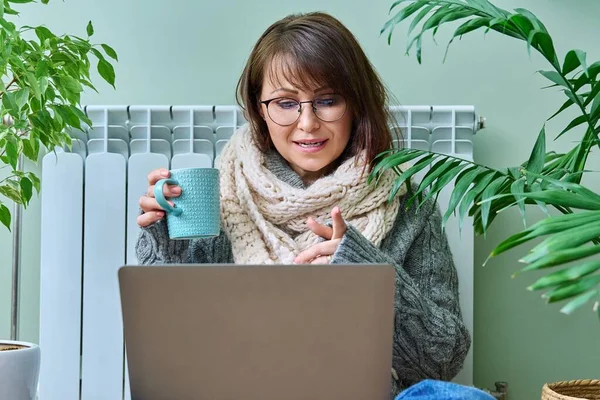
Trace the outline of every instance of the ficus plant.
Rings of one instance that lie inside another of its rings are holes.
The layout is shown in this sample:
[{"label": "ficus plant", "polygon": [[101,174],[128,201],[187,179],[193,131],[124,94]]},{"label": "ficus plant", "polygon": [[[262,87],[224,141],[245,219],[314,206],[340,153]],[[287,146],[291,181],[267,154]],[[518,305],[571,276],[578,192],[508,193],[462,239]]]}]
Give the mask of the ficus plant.
[{"label": "ficus plant", "polygon": [[[0,0],[0,95],[1,99],[0,110],[0,213],[0,222],[9,230],[11,225],[11,213],[6,204],[6,199],[26,207],[35,191],[40,191],[40,179],[33,173],[24,171],[19,162],[22,156],[36,162],[41,148],[51,152],[57,147],[71,147],[70,129],[79,129],[92,123],[82,111],[80,100],[84,87],[97,91],[90,79],[90,71],[94,65],[102,79],[114,87],[115,75],[111,60],[119,60],[116,52],[108,44],[91,44],[90,39],[94,32],[92,21],[88,22],[85,31],[85,37],[70,35],[57,35],[44,26],[17,26],[12,22],[19,13],[14,8],[26,3],[34,3],[36,0]],[[46,5],[50,0],[40,0]]]},{"label": "ficus plant", "polygon": [[[396,184],[389,196],[394,199],[403,183],[409,182],[420,171],[424,172],[423,178],[413,186],[407,184],[410,201],[420,203],[438,195],[445,186],[453,183],[448,209],[443,218],[444,225],[451,215],[456,214],[461,227],[466,215],[472,216],[476,234],[484,234],[499,212],[517,206],[523,218],[524,229],[502,241],[491,253],[490,258],[541,237],[544,241],[530,248],[520,261],[525,264],[520,272],[538,270],[549,271],[530,286],[529,290],[544,290],[543,297],[549,302],[567,301],[560,311],[569,314],[592,299],[599,316],[600,259],[594,256],[600,252],[600,194],[582,185],[581,181],[593,147],[600,148],[600,84],[598,77],[600,70],[600,61],[590,63],[584,51],[577,49],[570,50],[562,57],[557,53],[550,34],[542,22],[530,11],[520,8],[510,12],[496,6],[487,0],[400,0],[393,3],[390,9],[391,16],[381,31],[391,41],[395,27],[404,21],[412,19],[408,28],[407,55],[414,47],[418,63],[422,62],[422,41],[425,33],[430,32],[434,36],[442,25],[452,23],[457,26],[448,43],[446,51],[454,40],[475,31],[493,32],[514,39],[523,41],[528,52],[537,51],[549,64],[548,70],[537,71],[550,82],[548,87],[559,88],[565,99],[561,107],[549,116],[548,121],[568,109],[575,109],[577,116],[560,131],[555,133],[555,139],[567,134],[574,135],[573,129],[579,127],[582,137],[573,137],[575,144],[566,154],[546,150],[546,136],[550,134],[543,124],[528,159],[518,166],[498,169],[442,154],[405,148],[381,153],[369,178],[376,181],[383,172],[390,169],[397,173]],[[527,228],[524,215],[529,205],[538,206],[547,217]],[[550,214],[548,206],[559,212]]]}]

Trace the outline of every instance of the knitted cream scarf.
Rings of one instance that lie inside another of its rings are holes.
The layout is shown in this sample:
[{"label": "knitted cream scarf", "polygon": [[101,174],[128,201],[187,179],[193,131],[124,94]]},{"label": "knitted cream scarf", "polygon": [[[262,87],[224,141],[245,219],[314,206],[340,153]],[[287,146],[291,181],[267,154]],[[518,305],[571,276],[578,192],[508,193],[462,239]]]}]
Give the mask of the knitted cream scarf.
[{"label": "knitted cream scarf", "polygon": [[317,180],[307,188],[295,188],[280,180],[266,168],[264,155],[255,145],[247,125],[237,131],[221,154],[220,163],[220,180],[222,225],[231,242],[234,261],[239,264],[290,264],[299,252],[322,240],[308,229],[306,221],[309,216],[322,223],[329,220],[333,206],[339,206],[346,223],[354,226],[374,245],[379,246],[394,224],[399,207],[399,200],[388,204],[387,199],[394,180],[393,172],[384,176],[376,187],[366,183],[367,170],[361,178],[362,164],[357,164],[354,157],[346,161],[333,173]]}]

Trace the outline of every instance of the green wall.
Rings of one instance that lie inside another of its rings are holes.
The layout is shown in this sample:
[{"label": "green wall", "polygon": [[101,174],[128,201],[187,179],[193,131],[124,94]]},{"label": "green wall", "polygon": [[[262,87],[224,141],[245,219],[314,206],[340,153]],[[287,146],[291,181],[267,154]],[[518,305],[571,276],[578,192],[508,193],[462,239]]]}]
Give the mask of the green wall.
[{"label": "green wall", "polygon": [[[98,81],[99,94],[87,93],[82,101],[87,104],[233,104],[235,84],[252,45],[259,35],[272,21],[292,12],[323,10],[336,15],[354,32],[391,90],[401,104],[474,104],[487,121],[488,128],[476,135],[476,160],[494,167],[512,166],[524,161],[544,121],[563,101],[563,97],[553,89],[540,90],[547,83],[534,71],[549,67],[535,54],[528,58],[525,44],[494,34],[475,33],[455,42],[444,65],[442,57],[451,29],[441,29],[437,37],[438,47],[428,37],[424,42],[423,65],[418,65],[414,56],[404,56],[406,24],[398,28],[391,47],[377,34],[385,21],[391,0],[349,1],[342,0],[289,2],[269,0],[262,1],[148,0],[67,0],[63,2],[52,0],[48,6],[37,4],[18,7],[22,24],[45,24],[55,32],[83,35],[88,19],[93,20],[96,32],[95,40],[111,44],[118,52],[121,61],[116,65],[117,91]],[[545,305],[539,295],[524,290],[536,277],[531,274],[510,279],[525,249],[518,249],[491,261],[486,267],[480,266],[494,245],[520,227],[520,217],[510,210],[499,217],[485,238],[476,238],[475,301],[475,385],[491,387],[496,380],[508,380],[511,400],[538,398],[543,382],[579,378],[600,378],[600,323],[588,307],[568,317],[558,313],[558,307]],[[572,48],[580,48],[588,52],[588,60],[600,60],[600,23],[600,3],[596,0],[497,0],[496,4],[504,8],[526,7],[538,15],[550,30],[560,55]],[[36,341],[38,336],[39,278],[39,202],[36,198],[25,213],[21,305],[20,339]],[[0,338],[9,336],[11,237],[4,229],[0,231]],[[570,134],[550,146],[559,151],[566,149],[578,135]],[[566,116],[547,125],[548,132],[558,133],[570,119]],[[595,153],[589,168],[599,170],[600,158]],[[588,178],[586,182],[600,191],[600,185]]]}]

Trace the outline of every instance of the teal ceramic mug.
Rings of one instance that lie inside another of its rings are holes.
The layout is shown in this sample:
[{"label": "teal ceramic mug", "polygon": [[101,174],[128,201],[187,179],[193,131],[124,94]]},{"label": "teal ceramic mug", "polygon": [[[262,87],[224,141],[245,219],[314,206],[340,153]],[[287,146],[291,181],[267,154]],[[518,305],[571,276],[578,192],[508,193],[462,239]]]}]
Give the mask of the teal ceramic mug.
[{"label": "teal ceramic mug", "polygon": [[[219,170],[214,168],[184,168],[170,171],[170,178],[158,180],[154,188],[154,195],[159,205],[165,210],[169,235],[170,239],[188,239],[218,236],[220,232],[220,205]],[[180,187],[182,192],[180,196],[169,199],[175,206],[170,205],[164,195],[163,190],[165,184],[176,185]]]}]

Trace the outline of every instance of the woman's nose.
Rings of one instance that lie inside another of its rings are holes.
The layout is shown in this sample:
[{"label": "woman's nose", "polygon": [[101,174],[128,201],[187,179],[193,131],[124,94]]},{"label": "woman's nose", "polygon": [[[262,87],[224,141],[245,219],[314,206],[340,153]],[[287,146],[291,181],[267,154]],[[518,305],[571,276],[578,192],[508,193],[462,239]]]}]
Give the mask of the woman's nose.
[{"label": "woman's nose", "polygon": [[316,130],[320,126],[320,122],[315,113],[312,103],[306,103],[300,105],[300,111],[299,109],[300,114],[298,124],[298,128],[305,131],[310,132]]}]

